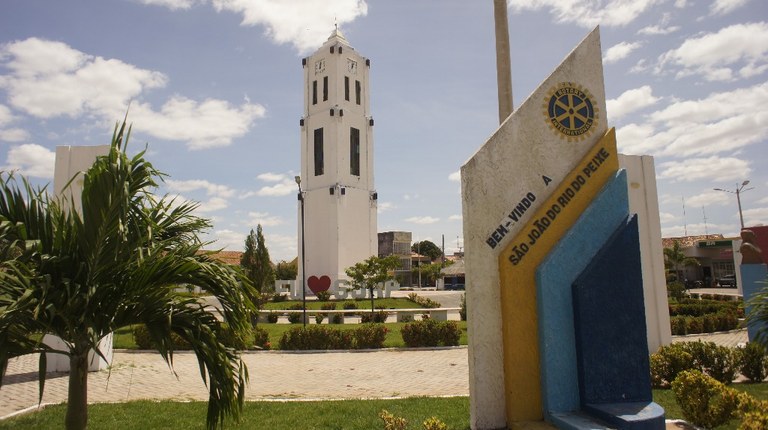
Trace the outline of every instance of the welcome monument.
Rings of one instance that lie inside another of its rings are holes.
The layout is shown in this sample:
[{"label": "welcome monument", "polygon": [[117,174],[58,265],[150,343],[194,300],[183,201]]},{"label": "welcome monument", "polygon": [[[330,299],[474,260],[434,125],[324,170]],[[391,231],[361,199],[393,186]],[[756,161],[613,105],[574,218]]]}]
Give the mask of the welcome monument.
[{"label": "welcome monument", "polygon": [[607,127],[599,28],[594,29],[461,168],[468,312],[471,421],[472,429],[522,428],[544,421],[559,428],[599,428],[664,429],[664,410],[652,402],[638,220],[630,211],[626,171],[620,168],[614,130]]}]

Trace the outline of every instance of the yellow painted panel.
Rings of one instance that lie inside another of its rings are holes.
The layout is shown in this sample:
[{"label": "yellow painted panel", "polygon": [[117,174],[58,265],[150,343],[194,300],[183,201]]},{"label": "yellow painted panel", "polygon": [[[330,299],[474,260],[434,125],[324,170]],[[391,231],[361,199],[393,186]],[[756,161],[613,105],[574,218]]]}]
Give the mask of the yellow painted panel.
[{"label": "yellow painted panel", "polygon": [[499,256],[499,263],[502,309],[502,324],[504,344],[504,366],[506,397],[506,416],[509,424],[522,421],[536,421],[543,420],[540,380],[540,367],[535,272],[541,262],[560,239],[571,227],[608,181],[618,170],[618,157],[614,129],[610,129],[582,159],[538,210]]}]

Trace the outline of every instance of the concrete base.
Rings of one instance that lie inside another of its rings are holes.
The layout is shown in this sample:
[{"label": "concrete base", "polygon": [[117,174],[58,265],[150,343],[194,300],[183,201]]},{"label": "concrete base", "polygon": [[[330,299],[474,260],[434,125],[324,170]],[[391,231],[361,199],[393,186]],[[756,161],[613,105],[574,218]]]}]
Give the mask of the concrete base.
[{"label": "concrete base", "polygon": [[564,413],[551,414],[551,418],[558,429],[575,430],[615,429],[624,430],[653,430],[664,429],[666,425],[664,410],[658,404],[651,402],[637,402],[633,403],[625,403],[594,405],[585,405],[584,410]]},{"label": "concrete base", "polygon": [[[106,361],[93,351],[90,352],[88,357],[89,363],[88,371],[93,372],[105,369],[110,365],[113,357],[113,334],[111,333],[100,340],[99,344],[99,348],[102,353],[107,359]],[[46,356],[46,372],[69,372],[70,368],[70,363],[69,356],[57,353],[48,353]],[[67,348],[66,344],[57,336],[46,334],[43,339],[43,343],[55,349],[66,350]]]}]

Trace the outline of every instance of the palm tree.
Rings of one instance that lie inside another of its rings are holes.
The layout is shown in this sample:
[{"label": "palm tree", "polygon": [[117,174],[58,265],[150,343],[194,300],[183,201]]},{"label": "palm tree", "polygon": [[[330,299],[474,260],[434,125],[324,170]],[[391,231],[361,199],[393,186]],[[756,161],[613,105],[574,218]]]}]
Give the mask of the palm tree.
[{"label": "palm tree", "polygon": [[681,267],[690,266],[698,266],[701,264],[694,258],[685,256],[679,241],[674,240],[672,248],[664,248],[663,251],[665,259],[665,262],[669,269],[673,269],[677,281],[680,281]]},{"label": "palm tree", "polygon": [[[46,353],[59,353],[69,356],[70,367],[66,429],[84,429],[87,424],[87,356],[91,350],[104,357],[98,347],[100,339],[119,328],[144,323],[159,352],[172,369],[173,361],[172,332],[187,341],[198,358],[201,375],[209,389],[207,427],[214,429],[227,417],[240,418],[248,372],[238,353],[222,344],[214,333],[219,321],[195,300],[177,293],[178,285],[198,286],[220,300],[223,316],[235,333],[246,333],[253,304],[246,297],[253,287],[238,270],[218,262],[201,250],[203,245],[196,235],[210,226],[208,221],[191,214],[197,205],[154,196],[150,192],[164,176],[144,159],[144,151],[131,158],[125,153],[130,131],[124,122],[114,131],[109,155],[100,157],[83,175],[82,213],[64,209],[64,203],[75,208],[75,201],[51,199],[44,189],[35,189],[25,180],[18,181],[12,173],[0,173],[0,355],[0,384],[10,358],[31,353],[40,353],[40,400],[44,389]],[[38,340],[45,332],[58,336],[66,346],[57,351]]]}]

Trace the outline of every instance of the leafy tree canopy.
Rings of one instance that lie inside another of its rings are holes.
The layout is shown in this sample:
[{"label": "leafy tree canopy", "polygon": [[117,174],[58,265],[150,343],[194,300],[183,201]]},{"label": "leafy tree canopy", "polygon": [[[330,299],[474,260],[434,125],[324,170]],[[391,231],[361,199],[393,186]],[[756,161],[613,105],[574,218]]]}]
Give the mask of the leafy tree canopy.
[{"label": "leafy tree canopy", "polygon": [[[131,158],[126,153],[129,131],[124,121],[114,132],[108,155],[98,157],[92,167],[82,174],[82,190],[77,203],[74,198],[50,199],[45,189],[33,189],[24,178],[0,172],[0,357],[0,384],[10,358],[31,353],[40,353],[40,398],[45,383],[46,351],[67,355],[70,361],[69,394],[65,424],[67,429],[84,429],[87,425],[87,381],[88,353],[92,350],[103,356],[98,346],[100,340],[117,329],[135,324],[145,324],[163,359],[172,367],[172,332],[190,344],[199,361],[201,375],[209,388],[208,428],[216,428],[226,416],[239,417],[242,409],[248,372],[238,353],[225,346],[214,334],[219,321],[193,298],[183,296],[177,291],[182,284],[198,287],[220,300],[223,317],[236,334],[242,336],[249,328],[249,312],[254,308],[246,293],[253,289],[249,280],[238,270],[211,258],[211,253],[203,251],[198,234],[211,226],[209,222],[193,215],[196,204],[180,203],[153,195],[152,191],[163,175],[144,159],[144,151]],[[40,341],[39,333],[49,333],[61,338],[65,346],[57,351]],[[81,206],[82,212],[66,209]]]},{"label": "leafy tree canopy", "polygon": [[432,261],[439,259],[443,254],[441,248],[434,243],[428,240],[423,240],[425,241],[416,242],[412,245],[411,250],[422,255],[428,256]]}]

